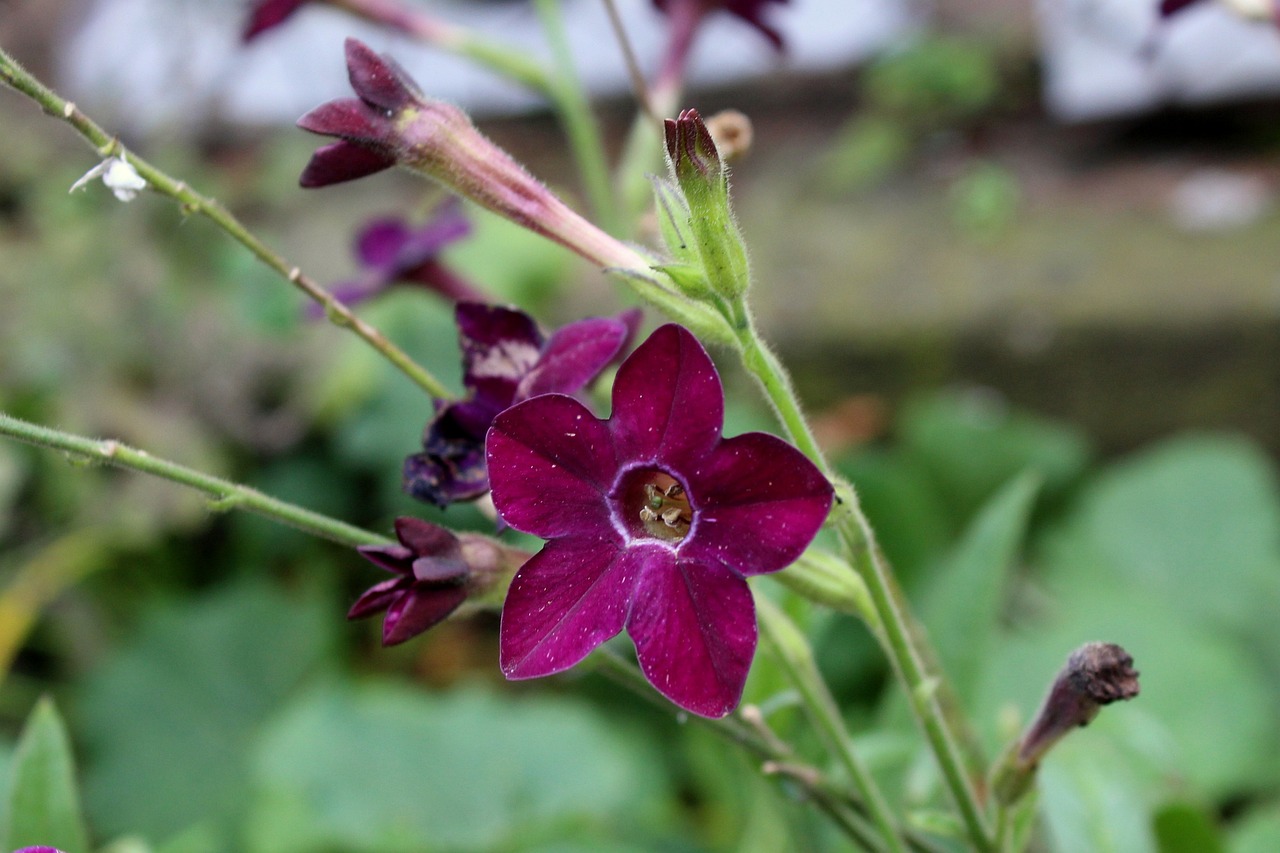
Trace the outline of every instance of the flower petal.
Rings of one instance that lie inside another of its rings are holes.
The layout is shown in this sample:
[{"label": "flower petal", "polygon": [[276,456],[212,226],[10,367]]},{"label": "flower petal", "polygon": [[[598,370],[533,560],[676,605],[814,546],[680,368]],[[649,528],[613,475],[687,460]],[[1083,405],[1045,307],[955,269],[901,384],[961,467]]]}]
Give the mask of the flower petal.
[{"label": "flower petal", "polygon": [[347,616],[347,620],[356,620],[364,618],[387,609],[406,587],[406,581],[402,578],[394,578],[379,583],[365,591],[350,608]]},{"label": "flower petal", "polygon": [[377,54],[365,44],[353,38],[345,40],[345,53],[350,83],[355,92],[370,105],[389,111],[398,111],[423,97],[417,85],[404,69],[390,57]]},{"label": "flower petal", "polygon": [[384,646],[396,645],[422,633],[442,621],[466,600],[468,592],[464,585],[444,586],[415,586],[395,600],[388,609],[384,622],[382,642]]},{"label": "flower petal", "polygon": [[461,549],[459,541],[452,531],[424,520],[408,516],[396,517],[394,524],[397,539],[417,557],[438,557],[446,559],[461,559]]},{"label": "flower petal", "polygon": [[300,187],[315,188],[361,178],[395,166],[394,158],[373,149],[342,140],[316,149],[299,179]]},{"label": "flower petal", "polygon": [[515,575],[503,607],[500,631],[500,666],[507,679],[517,680],[553,674],[572,667],[599,645],[620,632],[625,624],[634,580],[647,561],[672,552],[663,548],[622,548],[618,542],[587,537],[553,540],[521,567]]},{"label": "flower petal", "polygon": [[415,555],[410,549],[401,544],[383,546],[371,545],[357,547],[357,551],[368,560],[383,569],[401,575],[408,575],[409,566]]},{"label": "flower petal", "polygon": [[516,529],[545,538],[570,535],[615,536],[605,498],[619,467],[607,426],[576,399],[562,395],[543,395],[513,406],[496,417],[486,439],[488,471],[493,502],[505,522]]},{"label": "flower petal", "polygon": [[647,678],[660,693],[685,710],[707,717],[723,717],[738,705],[758,640],[753,598],[745,580],[722,565],[680,559],[666,564],[652,563],[636,582],[627,629],[636,646],[638,661]]},{"label": "flower petal", "polygon": [[410,238],[410,229],[402,220],[392,217],[370,220],[361,230],[356,241],[356,254],[362,267],[394,267],[399,254]]},{"label": "flower petal", "polygon": [[819,530],[829,512],[833,495],[832,486],[802,453],[779,438],[762,433],[749,433],[725,440],[695,471],[687,472],[689,493],[697,499],[695,526],[680,550],[683,556],[722,563],[742,574],[751,575],[781,570],[798,558]]},{"label": "flower petal", "polygon": [[291,16],[302,6],[310,0],[259,0],[251,10],[248,20],[242,34],[242,40],[247,43],[265,31],[279,25]]},{"label": "flower petal", "polygon": [[471,232],[471,223],[464,213],[461,201],[457,196],[451,196],[435,208],[429,220],[419,228],[410,231],[397,265],[403,270],[411,270],[432,258],[449,245],[468,236]]},{"label": "flower petal", "polygon": [[455,315],[459,331],[459,342],[463,353],[464,385],[478,394],[507,406],[514,400],[515,390],[520,380],[537,362],[543,339],[533,319],[521,311],[481,303],[461,302],[456,306]]},{"label": "flower petal", "polygon": [[638,461],[658,461],[678,468],[694,464],[719,442],[723,421],[723,391],[717,372],[709,356],[692,334],[680,326],[668,324],[655,331],[620,366],[613,388],[613,412],[610,423],[620,458]]},{"label": "flower petal", "polygon": [[389,125],[385,118],[377,114],[358,98],[343,98],[326,102],[309,111],[296,121],[296,125],[302,129],[321,135],[333,136],[356,142],[378,143],[386,139],[389,133]]},{"label": "flower petal", "polygon": [[523,399],[545,393],[574,394],[591,381],[614,357],[629,334],[626,324],[616,319],[592,318],[566,325],[552,334],[543,347],[536,363],[520,382],[516,394],[516,399]]}]

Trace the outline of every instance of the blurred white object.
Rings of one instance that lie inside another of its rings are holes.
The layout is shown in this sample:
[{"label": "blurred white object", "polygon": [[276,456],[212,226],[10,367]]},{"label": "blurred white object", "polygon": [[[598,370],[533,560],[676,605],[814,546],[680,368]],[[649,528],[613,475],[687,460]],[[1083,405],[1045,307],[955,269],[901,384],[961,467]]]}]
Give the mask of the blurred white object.
[{"label": "blurred white object", "polygon": [[70,187],[69,192],[73,192],[84,187],[93,180],[100,177],[106,187],[110,189],[117,199],[122,202],[132,201],[140,191],[147,187],[147,181],[142,178],[131,164],[119,157],[111,157],[102,161],[87,172]]},{"label": "blurred white object", "polygon": [[[246,46],[238,40],[248,6],[246,0],[95,0],[62,53],[61,86],[90,112],[137,130],[216,119],[251,124],[287,123],[321,102],[350,94],[343,61],[342,40],[354,35],[380,52],[389,52],[417,78],[427,94],[460,104],[477,115],[535,109],[541,102],[520,87],[470,63],[317,4],[305,6],[287,22]],[[912,0],[793,0],[790,5],[769,8],[770,19],[786,37],[789,51],[780,57],[754,28],[730,14],[711,14],[694,48],[690,74],[693,86],[771,74],[781,68],[813,71],[848,67],[913,29]],[[579,74],[596,94],[629,92],[628,79],[601,0],[564,0],[566,23]],[[548,53],[536,15],[529,2],[447,3],[418,2],[421,7],[487,35],[491,39],[545,58]],[[617,0],[626,28],[640,58],[655,66],[665,45],[665,22],[648,0]]]},{"label": "blurred white object", "polygon": [[1251,224],[1266,214],[1272,203],[1271,193],[1265,181],[1258,177],[1214,168],[1207,168],[1196,171],[1181,181],[1175,190],[1170,205],[1172,216],[1178,226],[1189,231],[1223,231]]},{"label": "blurred white object", "polygon": [[1270,21],[1250,21],[1220,2],[1198,2],[1161,22],[1157,12],[1158,0],[1038,0],[1046,75],[1045,92],[1047,104],[1056,117],[1070,121],[1091,120],[1147,111],[1166,104],[1200,104],[1280,93],[1280,29]]}]

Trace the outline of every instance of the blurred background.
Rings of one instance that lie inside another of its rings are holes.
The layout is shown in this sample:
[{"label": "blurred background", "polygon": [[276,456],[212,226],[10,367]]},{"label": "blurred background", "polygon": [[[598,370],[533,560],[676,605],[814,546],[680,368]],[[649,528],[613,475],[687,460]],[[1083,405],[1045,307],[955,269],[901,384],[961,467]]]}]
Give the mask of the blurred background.
[{"label": "blurred background", "polygon": [[[752,255],[758,319],[792,369],[826,447],[854,482],[992,757],[1025,723],[1069,650],[1091,639],[1124,644],[1142,672],[1143,693],[1055,751],[1042,768],[1040,850],[1267,852],[1280,849],[1280,301],[1280,30],[1207,0],[1160,21],[1154,1],[794,0],[767,13],[789,46],[781,55],[739,18],[713,15],[695,50],[686,107],[743,110],[754,123],[754,146],[734,167],[734,204]],[[496,669],[496,616],[449,622],[401,648],[381,649],[378,624],[342,620],[353,597],[381,576],[356,555],[247,515],[221,514],[177,487],[0,441],[0,793],[20,726],[39,696],[52,694],[69,725],[94,849],[188,853],[227,851],[754,851],[842,849],[802,801],[697,725],[647,705],[590,672],[510,686]],[[307,318],[299,296],[214,227],[150,193],[124,206],[98,185],[67,194],[95,157],[71,130],[7,90],[0,101],[0,409],[36,422],[123,441],[379,531],[402,513],[491,532],[474,506],[436,511],[400,493],[400,462],[417,448],[432,403],[345,332]],[[440,195],[400,172],[306,193],[296,179],[317,141],[291,125],[310,106],[348,94],[340,42],[351,33],[400,58],[427,91],[473,109],[483,129],[558,191],[582,198],[559,128],[539,102],[491,74],[318,6],[246,46],[239,41],[247,5],[236,0],[8,0],[0,4],[0,45],[163,169],[222,201],[281,253],[325,284],[354,278],[353,235],[373,215],[425,216]],[[914,821],[938,831],[943,795],[869,637],[850,619],[814,616],[805,626],[868,758]],[[471,209],[475,233],[443,258],[503,301],[516,302],[549,326],[626,304],[617,287],[561,250]],[[634,114],[625,73],[599,2],[565,2],[570,37],[615,156]],[[399,345],[457,385],[456,337],[449,304],[407,287],[360,308]],[[548,53],[526,2],[418,3],[540,56]],[[763,656],[747,688],[780,733],[813,747]],[[656,66],[666,22],[643,0],[619,2],[645,69]],[[771,427],[767,407],[727,360],[731,433]]]}]

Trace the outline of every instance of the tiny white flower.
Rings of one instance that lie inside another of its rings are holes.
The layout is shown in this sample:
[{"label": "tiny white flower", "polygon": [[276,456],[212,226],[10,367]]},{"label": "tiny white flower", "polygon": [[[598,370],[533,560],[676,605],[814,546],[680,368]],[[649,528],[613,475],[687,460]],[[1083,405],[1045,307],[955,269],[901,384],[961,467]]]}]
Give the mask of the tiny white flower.
[{"label": "tiny white flower", "polygon": [[72,185],[70,192],[80,189],[96,178],[101,177],[104,183],[120,201],[125,202],[133,200],[141,190],[147,188],[147,182],[141,177],[133,166],[120,157],[111,157],[96,165]]}]

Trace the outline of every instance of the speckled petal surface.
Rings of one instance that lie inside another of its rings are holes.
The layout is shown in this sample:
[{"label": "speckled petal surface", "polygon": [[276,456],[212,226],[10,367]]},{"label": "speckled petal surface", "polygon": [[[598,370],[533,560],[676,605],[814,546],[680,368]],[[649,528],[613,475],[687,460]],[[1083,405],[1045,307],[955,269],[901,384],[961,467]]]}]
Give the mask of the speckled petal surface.
[{"label": "speckled petal surface", "polygon": [[488,472],[493,503],[504,520],[513,528],[548,539],[570,535],[614,536],[605,494],[611,488],[618,466],[608,428],[576,399],[562,395],[543,395],[513,406],[496,417],[486,439]]},{"label": "speckled petal surface", "polygon": [[627,624],[643,672],[656,689],[680,707],[706,717],[722,717],[738,705],[757,642],[754,603],[746,581],[723,566],[684,560],[650,564],[636,584],[632,611]]},{"label": "speckled petal surface", "polygon": [[725,440],[689,477],[689,489],[697,501],[697,525],[681,552],[691,558],[724,563],[745,576],[770,572],[785,568],[803,552],[825,521],[834,495],[831,485],[802,453],[782,440],[763,433],[750,433]]},{"label": "speckled petal surface", "polygon": [[618,542],[587,537],[555,539],[521,567],[513,580],[503,607],[500,636],[500,665],[508,679],[523,679],[553,674],[572,667],[603,642],[619,633],[626,622],[632,586],[654,549],[623,549]]},{"label": "speckled petal surface", "polygon": [[610,422],[620,458],[638,461],[659,460],[676,467],[689,464],[707,454],[719,440],[723,422],[724,404],[721,383],[710,357],[690,332],[672,323],[658,329],[629,356],[619,369],[613,388],[613,413]]}]

